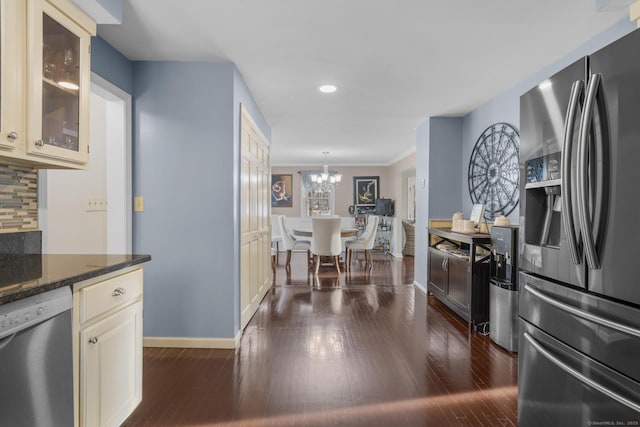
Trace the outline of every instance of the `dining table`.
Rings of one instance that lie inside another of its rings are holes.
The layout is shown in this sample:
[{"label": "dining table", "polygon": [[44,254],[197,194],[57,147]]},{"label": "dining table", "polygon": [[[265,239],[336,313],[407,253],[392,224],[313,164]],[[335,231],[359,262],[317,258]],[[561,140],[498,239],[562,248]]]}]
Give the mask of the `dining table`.
[{"label": "dining table", "polygon": [[[313,238],[313,232],[311,227],[296,227],[291,230],[294,235],[298,237],[302,237]],[[355,227],[342,227],[340,231],[341,235],[341,238],[348,238],[357,237],[361,230]],[[330,257],[321,257],[320,263],[324,264],[330,260]],[[344,271],[345,266],[344,261],[340,256],[340,263]],[[310,270],[314,265],[309,265]]]},{"label": "dining table", "polygon": [[[292,231],[295,236],[302,237],[313,237],[313,233],[311,227],[301,227],[297,228],[293,228]],[[341,229],[341,238],[357,237],[360,231],[360,229],[353,227],[346,227]]]}]

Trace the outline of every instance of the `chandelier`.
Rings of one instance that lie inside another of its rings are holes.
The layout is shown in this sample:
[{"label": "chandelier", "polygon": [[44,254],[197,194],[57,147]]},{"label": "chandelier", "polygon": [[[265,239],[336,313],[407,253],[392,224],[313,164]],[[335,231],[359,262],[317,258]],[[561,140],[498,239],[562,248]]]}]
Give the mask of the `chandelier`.
[{"label": "chandelier", "polygon": [[335,190],[335,186],[340,183],[343,175],[334,171],[329,171],[327,163],[327,157],[330,152],[323,152],[325,159],[322,173],[318,174],[313,172],[310,177],[314,190],[319,191],[325,192],[329,192]]}]

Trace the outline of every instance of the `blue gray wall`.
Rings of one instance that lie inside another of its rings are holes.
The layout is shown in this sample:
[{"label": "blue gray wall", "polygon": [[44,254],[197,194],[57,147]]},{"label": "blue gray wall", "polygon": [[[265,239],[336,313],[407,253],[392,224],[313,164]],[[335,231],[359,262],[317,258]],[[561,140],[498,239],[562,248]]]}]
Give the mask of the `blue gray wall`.
[{"label": "blue gray wall", "polygon": [[431,121],[429,134],[430,144],[429,171],[430,179],[428,210],[429,218],[450,218],[453,213],[461,209],[461,199],[460,182],[464,173],[460,166],[460,160],[462,153],[462,119],[453,117],[434,117],[429,120]]},{"label": "blue gray wall", "polygon": [[240,103],[246,105],[265,135],[270,138],[270,129],[234,65],[230,63],[196,62],[134,62],[134,159],[134,194],[145,197],[145,212],[134,215],[134,252],[152,254],[153,260],[145,270],[145,337],[233,338],[239,329],[239,144],[240,132],[239,119]]},{"label": "blue gray wall", "polygon": [[113,84],[129,94],[133,94],[133,63],[99,36],[93,36],[91,42],[92,57],[91,60],[91,70]]},{"label": "blue gray wall", "polygon": [[132,62],[98,36],[92,39],[92,71],[129,93],[133,95],[133,190],[135,196],[144,196],[146,210],[133,216],[133,252],[152,254],[152,261],[145,266],[145,293],[144,336],[156,337],[233,338],[239,329],[239,172],[240,104],[245,106],[269,141],[271,130],[241,75],[233,64],[208,62]]},{"label": "blue gray wall", "polygon": [[145,306],[144,335],[156,337],[233,337],[234,268],[234,253],[229,249],[234,246],[233,223],[234,183],[233,155],[234,151],[233,112],[233,65],[228,63],[162,62],[134,62],[134,168],[133,172],[134,196],[144,196],[145,212],[134,214],[133,231],[134,252],[152,254],[153,260],[145,269]]},{"label": "blue gray wall", "polygon": [[422,123],[417,127],[416,156],[416,183],[417,189],[416,226],[415,264],[414,281],[423,287],[427,285],[426,268],[428,219],[442,219],[450,218],[453,213],[461,209],[461,185],[462,173],[460,160],[462,151],[462,118],[432,117]]}]

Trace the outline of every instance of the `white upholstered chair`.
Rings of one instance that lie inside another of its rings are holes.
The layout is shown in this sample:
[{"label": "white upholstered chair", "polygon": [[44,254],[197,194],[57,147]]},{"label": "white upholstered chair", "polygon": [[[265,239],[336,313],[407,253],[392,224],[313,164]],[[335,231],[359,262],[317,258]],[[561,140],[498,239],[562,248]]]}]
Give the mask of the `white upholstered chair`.
[{"label": "white upholstered chair", "polygon": [[300,240],[293,236],[286,224],[285,215],[279,215],[277,221],[280,228],[283,249],[287,251],[287,256],[285,265],[287,270],[289,270],[292,250],[307,250],[307,265],[310,265],[310,255],[311,243],[307,240]]},{"label": "white upholstered chair", "polygon": [[273,274],[275,275],[276,271],[277,259],[277,251],[275,248],[271,248],[271,265]]},{"label": "white upholstered chair", "polygon": [[379,221],[379,217],[374,215],[369,215],[367,218],[367,224],[364,232],[360,237],[354,240],[348,241],[345,243],[346,247],[346,269],[350,270],[351,266],[352,252],[354,250],[365,250],[365,261],[367,266],[372,267],[371,252],[375,242],[376,233]]},{"label": "white upholstered chair", "polygon": [[282,241],[281,230],[278,219],[279,215],[271,215],[271,246],[273,247],[275,243],[276,255],[276,263],[278,259],[278,253],[280,244]]},{"label": "white upholstered chair", "polygon": [[341,229],[341,219],[338,217],[312,217],[312,232],[311,251],[314,256],[314,260],[315,274],[317,275],[319,269],[321,256],[332,257],[338,274],[340,274],[339,259],[342,249],[342,244],[340,231]]}]

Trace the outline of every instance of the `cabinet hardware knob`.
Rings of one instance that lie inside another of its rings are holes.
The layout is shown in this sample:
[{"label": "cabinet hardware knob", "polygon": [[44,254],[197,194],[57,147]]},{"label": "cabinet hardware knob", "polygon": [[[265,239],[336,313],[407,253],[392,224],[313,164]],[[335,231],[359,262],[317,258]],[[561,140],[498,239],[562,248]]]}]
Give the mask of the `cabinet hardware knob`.
[{"label": "cabinet hardware knob", "polygon": [[96,344],[98,341],[98,337],[94,337],[96,336],[89,338],[89,343],[94,344]]},{"label": "cabinet hardware knob", "polygon": [[126,293],[126,289],[121,287],[117,287],[112,293],[112,296],[115,297],[122,295]]},{"label": "cabinet hardware knob", "polygon": [[36,140],[34,144],[38,147],[43,147],[44,145],[44,141],[41,139],[37,139],[39,140]]},{"label": "cabinet hardware knob", "polygon": [[14,131],[12,131],[7,135],[7,139],[12,142],[16,141],[19,137],[18,133]]}]

